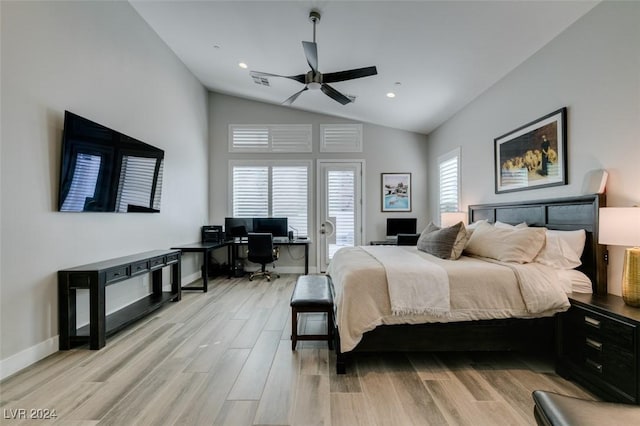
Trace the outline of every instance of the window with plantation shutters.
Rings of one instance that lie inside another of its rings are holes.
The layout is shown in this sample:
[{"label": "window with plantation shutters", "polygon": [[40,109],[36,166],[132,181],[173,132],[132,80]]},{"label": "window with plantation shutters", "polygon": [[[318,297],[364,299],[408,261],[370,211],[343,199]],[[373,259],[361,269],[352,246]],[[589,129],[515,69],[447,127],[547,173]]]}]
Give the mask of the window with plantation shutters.
[{"label": "window with plantation shutters", "polygon": [[320,124],[320,152],[362,152],[363,148],[363,128],[362,124]]},{"label": "window with plantation shutters", "polygon": [[269,167],[265,166],[234,166],[232,170],[233,206],[232,210],[234,217],[265,217],[269,216]]},{"label": "window with plantation shutters", "polygon": [[[160,160],[160,167],[162,167],[163,160],[155,158],[124,155],[122,161],[117,198],[116,197],[117,212],[128,212],[131,208],[140,207],[147,209],[154,209],[159,210],[160,204],[160,200],[158,188],[153,188],[154,178],[156,171],[156,166]],[[162,186],[160,181],[157,186]]]},{"label": "window with plantation shutters", "polygon": [[439,170],[439,209],[440,213],[447,212],[455,212],[459,211],[460,190],[460,147],[448,153],[443,155],[438,158]]},{"label": "window with plantation shutters", "polygon": [[233,152],[238,153],[242,152],[249,153],[270,152],[279,153],[299,153],[312,152],[312,126],[309,124],[293,125],[237,125],[231,124],[229,127],[229,152]]},{"label": "window with plantation shutters", "polygon": [[230,161],[232,194],[231,195],[232,213],[233,217],[287,217],[289,226],[297,236],[308,236],[309,186],[310,163],[305,161],[277,161],[267,162],[245,161]]}]

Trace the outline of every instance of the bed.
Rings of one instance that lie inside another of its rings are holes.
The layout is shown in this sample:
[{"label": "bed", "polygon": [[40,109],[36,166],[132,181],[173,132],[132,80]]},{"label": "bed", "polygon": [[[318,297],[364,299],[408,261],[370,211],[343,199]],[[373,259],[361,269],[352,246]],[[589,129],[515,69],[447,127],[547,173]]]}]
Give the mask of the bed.
[{"label": "bed", "polygon": [[[362,352],[419,351],[485,351],[512,350],[539,351],[553,353],[555,346],[555,313],[566,309],[566,307],[537,313],[529,317],[520,314],[516,319],[505,315],[493,319],[485,319],[481,316],[451,317],[444,322],[433,318],[429,319],[429,315],[439,316],[438,311],[422,313],[428,322],[414,321],[410,324],[394,323],[378,325],[354,338],[345,323],[346,313],[356,305],[343,306],[342,284],[343,275],[330,265],[328,274],[336,299],[335,311],[336,337],[336,369],[339,374],[345,373],[347,364],[351,358]],[[604,194],[548,200],[474,205],[469,207],[469,223],[485,220],[492,223],[497,221],[513,225],[524,222],[533,227],[544,227],[550,230],[570,231],[584,229],[586,235],[584,249],[580,259],[582,264],[577,268],[591,280],[592,292],[598,294],[607,292],[606,278],[605,247],[597,244],[598,209],[606,204]],[[475,269],[478,277],[485,276],[484,266],[479,265],[477,259],[461,258],[462,262],[448,262],[457,266],[466,264]],[[497,293],[509,298],[509,291],[492,282],[487,274],[485,285],[495,285]],[[367,304],[374,297],[364,293],[359,288],[357,296],[357,303]],[[395,250],[408,250],[406,258],[416,255],[415,249],[399,247]],[[378,250],[370,248],[353,254],[366,261],[364,251]],[[361,269],[364,280],[372,282]],[[455,292],[452,281],[452,307]]]}]

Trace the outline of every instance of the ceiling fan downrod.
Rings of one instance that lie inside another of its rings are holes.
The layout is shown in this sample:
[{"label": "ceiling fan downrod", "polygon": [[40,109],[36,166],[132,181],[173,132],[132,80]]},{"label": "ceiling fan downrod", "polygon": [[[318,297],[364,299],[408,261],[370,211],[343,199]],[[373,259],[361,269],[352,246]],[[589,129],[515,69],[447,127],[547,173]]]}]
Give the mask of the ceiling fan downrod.
[{"label": "ceiling fan downrod", "polygon": [[316,26],[317,22],[319,22],[321,18],[320,12],[318,10],[312,9],[314,10],[311,10],[309,15],[309,19],[313,24],[313,43],[316,43]]}]

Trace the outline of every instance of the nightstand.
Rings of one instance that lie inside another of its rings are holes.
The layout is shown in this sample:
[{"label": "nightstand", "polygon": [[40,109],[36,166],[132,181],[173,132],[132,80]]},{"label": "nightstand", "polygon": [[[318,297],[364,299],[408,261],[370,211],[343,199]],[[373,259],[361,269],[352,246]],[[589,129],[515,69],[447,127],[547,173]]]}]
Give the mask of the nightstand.
[{"label": "nightstand", "polygon": [[559,316],[558,329],[558,359],[556,371],[562,376],[576,381],[589,390],[607,400],[636,404],[640,404],[640,309],[625,305],[621,297],[610,295],[599,296],[588,294],[572,293],[569,297],[571,308]]}]

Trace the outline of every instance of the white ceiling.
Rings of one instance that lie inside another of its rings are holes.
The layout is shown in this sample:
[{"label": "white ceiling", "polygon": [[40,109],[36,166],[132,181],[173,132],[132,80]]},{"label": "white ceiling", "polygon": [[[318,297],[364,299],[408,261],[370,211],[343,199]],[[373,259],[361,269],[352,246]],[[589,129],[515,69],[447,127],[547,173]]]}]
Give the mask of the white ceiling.
[{"label": "white ceiling", "polygon": [[[158,1],[130,0],[131,4],[202,83],[211,91],[278,104],[303,87],[300,83],[284,78],[269,78],[270,88],[255,84],[249,74],[249,69],[285,75],[303,74],[309,70],[300,41],[312,41],[312,24],[307,18],[312,7],[321,11],[322,18],[317,27],[319,70],[324,73],[375,65],[378,71],[376,76],[331,84],[336,90],[357,97],[356,102],[342,106],[319,91],[305,91],[291,107],[422,133],[430,132],[532,55],[593,7],[597,1],[322,1]],[[393,100],[385,96],[390,90],[398,94]],[[248,71],[239,67],[241,61],[249,65]]]}]

